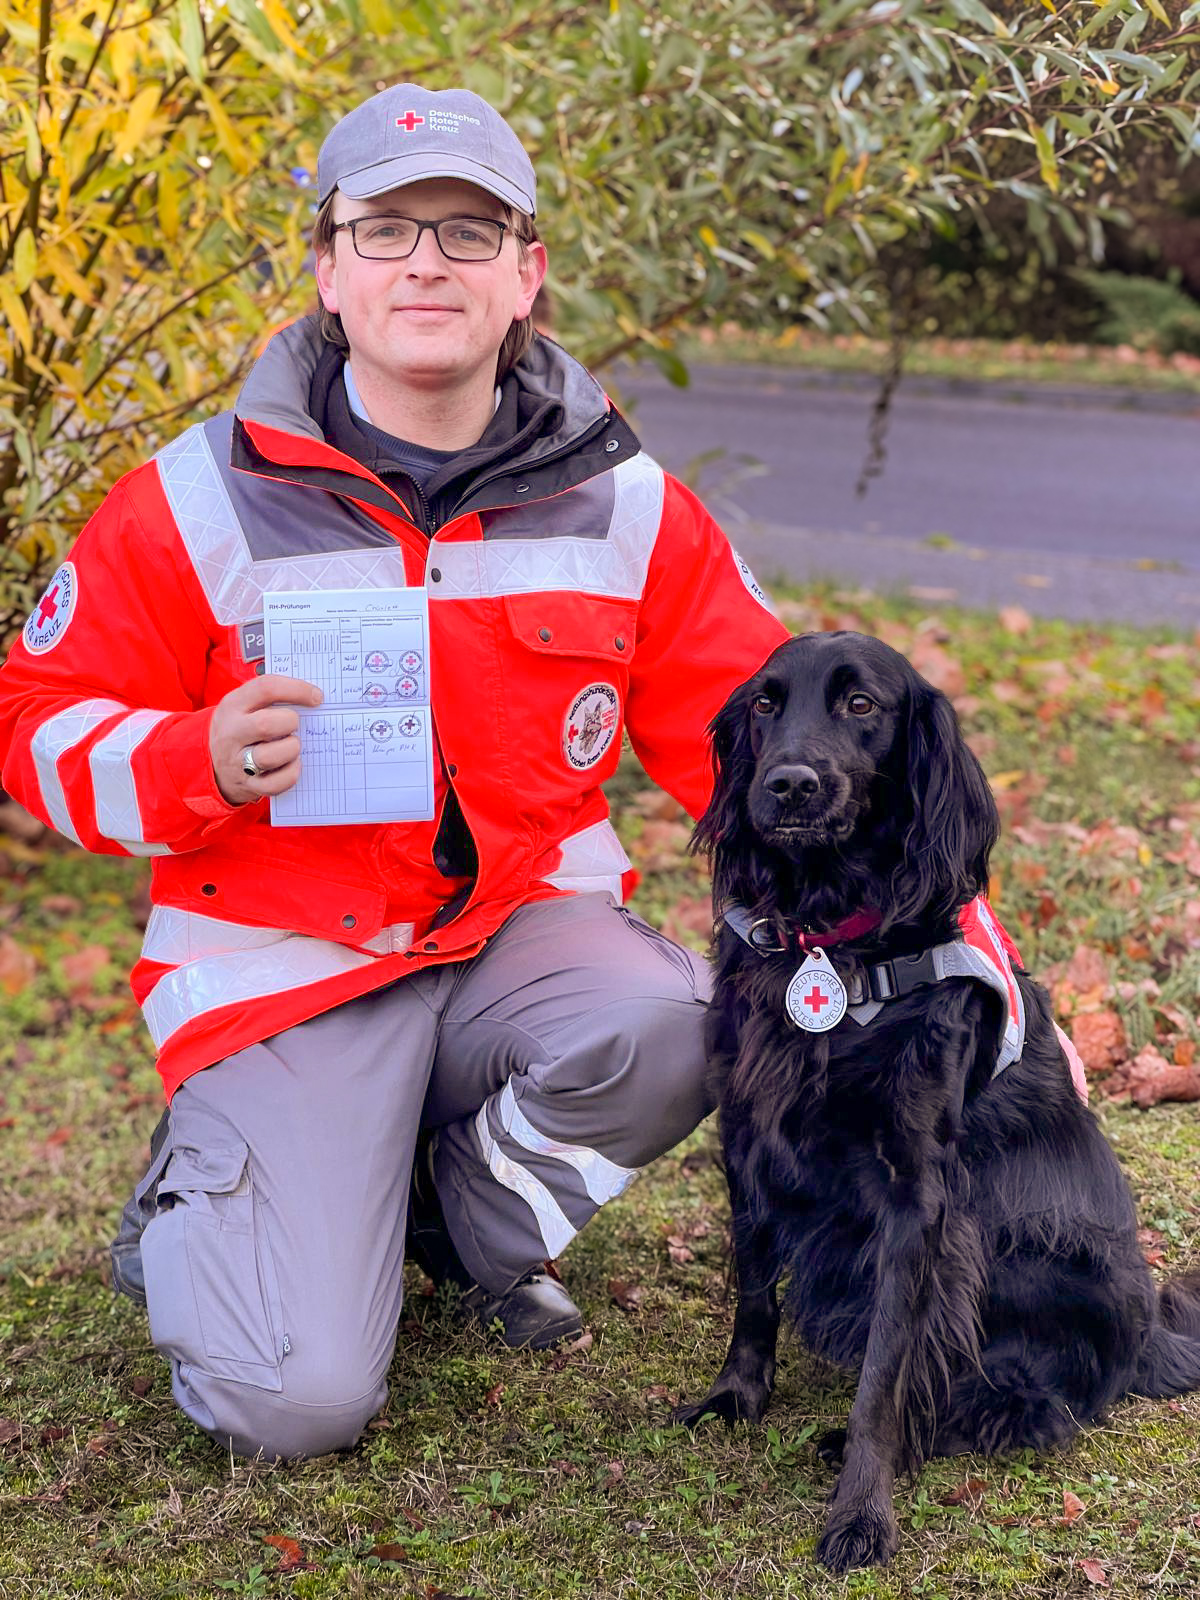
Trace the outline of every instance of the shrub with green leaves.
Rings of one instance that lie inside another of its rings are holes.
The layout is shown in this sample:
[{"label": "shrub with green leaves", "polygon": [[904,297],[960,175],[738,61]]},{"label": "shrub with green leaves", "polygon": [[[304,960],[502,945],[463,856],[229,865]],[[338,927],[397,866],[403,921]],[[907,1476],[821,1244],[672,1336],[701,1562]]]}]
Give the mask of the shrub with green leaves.
[{"label": "shrub with green leaves", "polygon": [[1195,149],[1200,8],[1146,0],[1018,4],[972,0],[685,0],[581,6],[574,0],[476,0],[395,7],[382,0],[102,0],[0,0],[0,633],[27,609],[32,593],[113,479],[191,421],[228,402],[266,327],[314,303],[304,263],[316,148],[335,116],[373,87],[403,79],[476,88],[508,115],[537,163],[563,339],[593,366],[628,352],[652,356],[676,382],[687,376],[672,344],[677,325],[730,316],[750,327],[844,318],[870,329],[887,315],[879,253],[953,231],[997,194],[1015,202],[1038,237],[1056,225],[1077,245],[1099,247],[1105,181],[1131,134],[1148,129]]}]

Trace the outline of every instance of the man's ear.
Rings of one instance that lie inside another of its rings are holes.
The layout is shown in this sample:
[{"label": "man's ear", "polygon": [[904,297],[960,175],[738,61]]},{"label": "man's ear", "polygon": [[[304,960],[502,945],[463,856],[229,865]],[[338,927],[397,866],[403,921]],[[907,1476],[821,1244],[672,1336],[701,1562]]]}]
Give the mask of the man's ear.
[{"label": "man's ear", "polygon": [[327,251],[315,252],[315,274],[322,303],[327,311],[334,313],[338,312],[337,296],[334,267],[334,251],[335,240],[331,242]]},{"label": "man's ear", "polygon": [[519,256],[519,274],[520,290],[512,319],[519,322],[529,316],[538,292],[547,271],[548,255],[542,242],[530,242],[525,248],[523,259]]}]

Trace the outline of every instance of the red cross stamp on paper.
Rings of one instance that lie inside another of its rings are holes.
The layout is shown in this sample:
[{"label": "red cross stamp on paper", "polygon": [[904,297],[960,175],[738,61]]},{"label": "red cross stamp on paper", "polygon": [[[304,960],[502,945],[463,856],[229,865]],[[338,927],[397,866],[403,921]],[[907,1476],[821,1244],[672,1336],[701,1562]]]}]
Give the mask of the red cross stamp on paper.
[{"label": "red cross stamp on paper", "polygon": [[424,124],[426,118],[409,110],[401,117],[395,118],[395,126],[410,132],[420,125]]}]

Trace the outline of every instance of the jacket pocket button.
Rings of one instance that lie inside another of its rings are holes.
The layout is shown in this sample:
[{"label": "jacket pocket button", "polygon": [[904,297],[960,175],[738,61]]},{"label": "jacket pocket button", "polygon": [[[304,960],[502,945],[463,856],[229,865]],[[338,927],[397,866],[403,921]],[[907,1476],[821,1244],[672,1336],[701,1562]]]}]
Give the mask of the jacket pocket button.
[{"label": "jacket pocket button", "polygon": [[438,947],[435,942],[429,941],[424,943],[423,948],[425,952],[433,953],[437,951]]},{"label": "jacket pocket button", "polygon": [[356,927],[357,919],[355,915],[348,913],[341,918],[342,926],[348,929]]},{"label": "jacket pocket button", "polygon": [[520,483],[515,486],[514,492],[519,495],[528,494],[530,487],[528,483]]},{"label": "jacket pocket button", "polygon": [[625,648],[625,639],[621,636],[616,636],[614,639],[614,646],[618,652],[623,652]]},{"label": "jacket pocket button", "polygon": [[458,769],[456,763],[449,763],[447,769],[448,775],[451,779],[457,777]]},{"label": "jacket pocket button", "polygon": [[538,636],[541,641],[547,643],[551,641],[552,637],[552,633],[550,629],[543,627],[538,630]]},{"label": "jacket pocket button", "polygon": [[609,439],[604,446],[606,453],[615,453],[620,447],[618,439]]},{"label": "jacket pocket button", "polygon": [[440,582],[442,575],[439,568],[431,568],[429,574],[430,581],[436,583]]},{"label": "jacket pocket button", "polygon": [[209,883],[201,885],[201,893],[208,897],[216,896],[217,888],[215,884]]}]

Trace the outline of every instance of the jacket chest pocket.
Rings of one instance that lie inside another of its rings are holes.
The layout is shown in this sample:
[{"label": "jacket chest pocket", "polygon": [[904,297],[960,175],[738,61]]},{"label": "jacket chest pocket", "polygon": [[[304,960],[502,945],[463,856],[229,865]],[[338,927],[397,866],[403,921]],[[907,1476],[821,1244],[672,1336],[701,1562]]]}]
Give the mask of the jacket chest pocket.
[{"label": "jacket chest pocket", "polygon": [[637,602],[592,596],[575,592],[547,592],[504,597],[505,610],[514,636],[524,647],[545,658],[589,658],[610,664],[612,671],[623,673],[634,654],[637,619]]},{"label": "jacket chest pocket", "polygon": [[589,596],[575,592],[548,592],[505,597],[506,615],[517,645],[516,676],[527,681],[521,698],[529,699],[529,679],[533,688],[532,700],[561,715],[556,768],[587,776],[589,784],[607,777],[618,761],[630,664],[636,643],[637,607],[634,601]]}]

